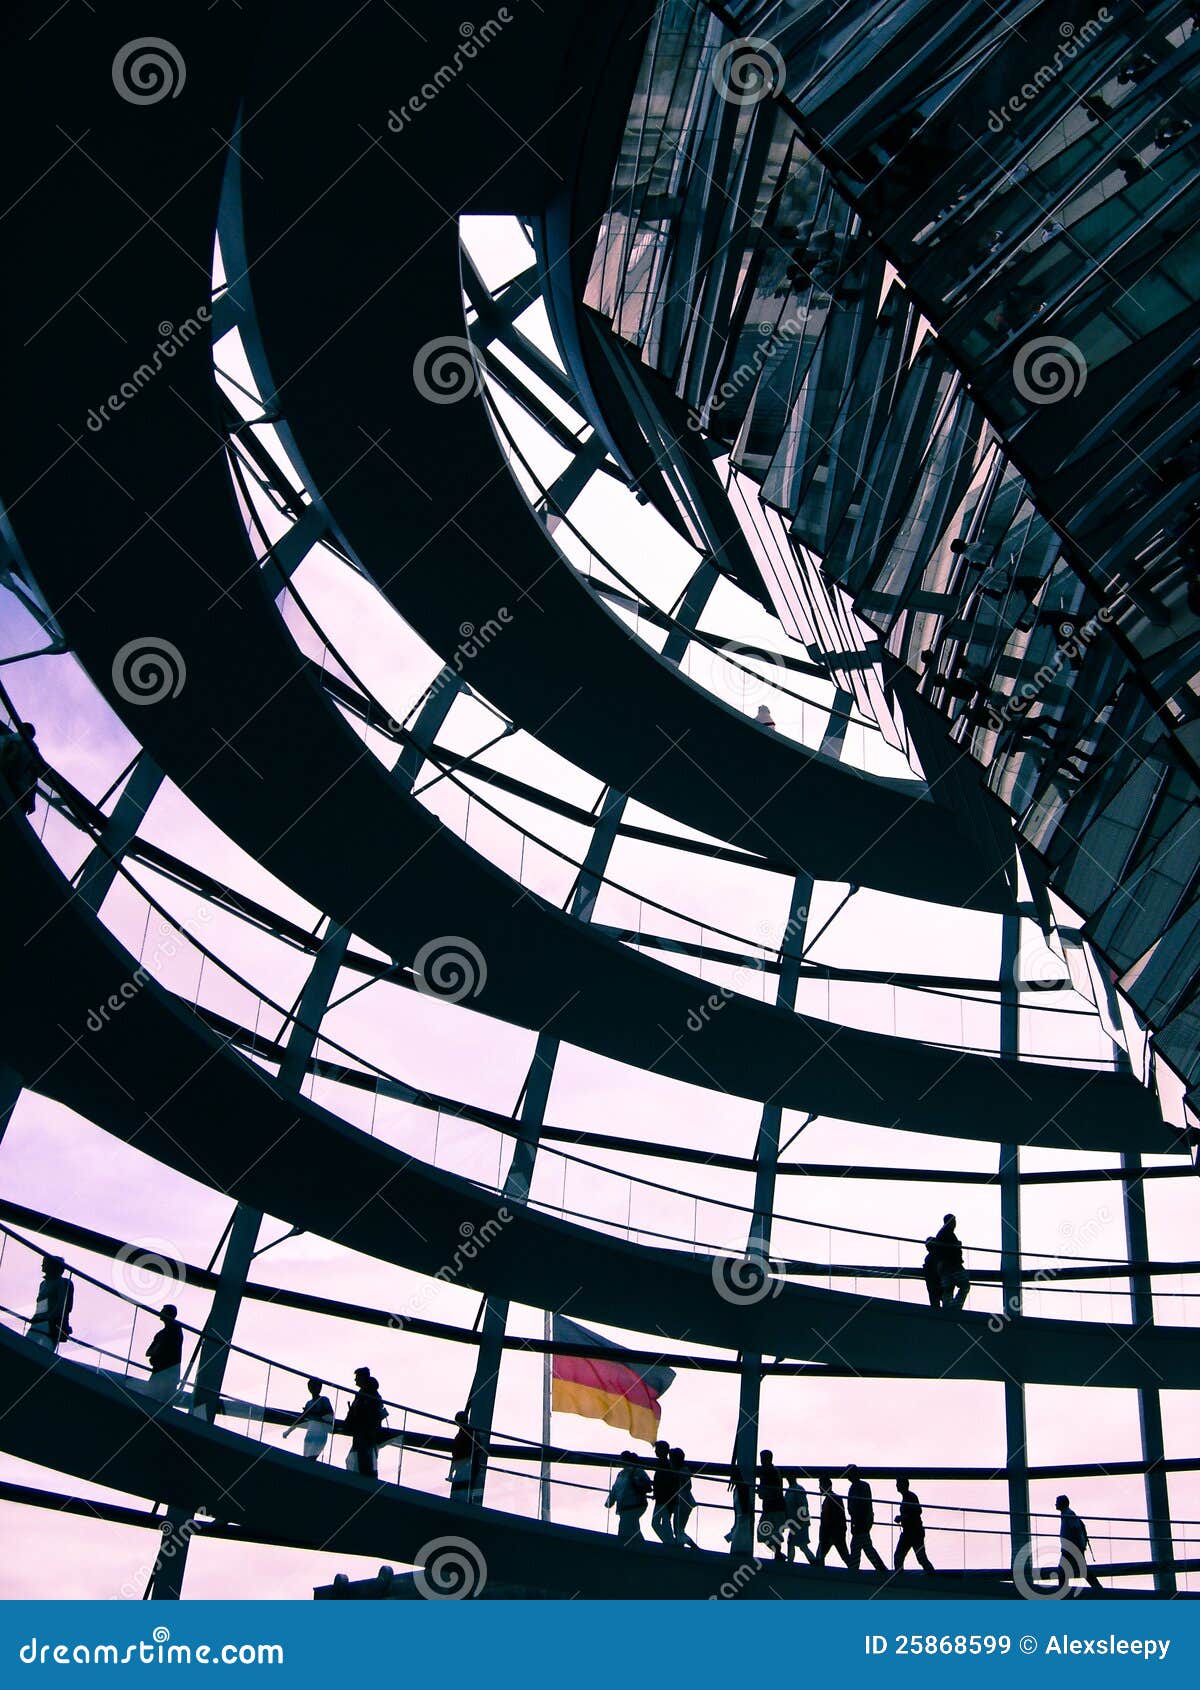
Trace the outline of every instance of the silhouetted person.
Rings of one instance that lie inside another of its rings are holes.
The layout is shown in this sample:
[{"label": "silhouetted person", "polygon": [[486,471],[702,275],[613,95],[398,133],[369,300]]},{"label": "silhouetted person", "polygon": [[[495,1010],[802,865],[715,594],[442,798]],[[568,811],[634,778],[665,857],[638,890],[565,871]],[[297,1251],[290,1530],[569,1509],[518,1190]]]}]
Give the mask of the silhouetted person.
[{"label": "silhouetted person", "polygon": [[877,1571],[886,1571],[885,1566],[873,1544],[871,1536],[874,1520],[872,1494],[869,1484],[862,1478],[856,1465],[850,1464],[845,1471],[850,1482],[846,1493],[850,1527],[849,1564],[852,1570],[858,1570],[861,1555],[865,1554],[868,1560]]},{"label": "silhouetted person", "polygon": [[675,1545],[675,1517],[681,1479],[680,1471],[671,1465],[669,1444],[661,1440],[654,1444],[656,1463],[653,1476],[654,1509],[652,1516],[652,1527],[655,1533],[664,1544]]},{"label": "silhouetted person", "polygon": [[351,1436],[351,1450],[346,1462],[347,1469],[369,1477],[377,1477],[376,1461],[377,1449],[382,1440],[386,1413],[377,1381],[365,1366],[355,1370],[356,1393],[346,1412],[342,1428]]},{"label": "silhouetted person", "polygon": [[725,1541],[733,1542],[742,1521],[753,1521],[753,1504],[752,1487],[736,1464],[731,1467],[729,1486],[733,1498],[734,1520],[730,1530],[725,1535]]},{"label": "silhouetted person", "polygon": [[784,1475],[775,1467],[772,1450],[763,1449],[760,1454],[758,1494],[761,1506],[758,1530],[759,1541],[771,1544],[775,1560],[782,1561],[784,1557],[782,1542],[786,1518]]},{"label": "silhouetted person", "polygon": [[34,811],[37,780],[45,766],[36,744],[36,729],[32,723],[20,722],[15,731],[0,728],[0,771],[18,807],[28,815]]},{"label": "silhouetted person", "polygon": [[73,1284],[65,1275],[65,1263],[61,1257],[48,1255],[42,1261],[43,1277],[39,1287],[35,1311],[27,1330],[27,1336],[40,1345],[55,1350],[71,1335],[70,1317],[73,1306]]},{"label": "silhouetted person", "polygon": [[467,1502],[474,1501],[481,1476],[484,1447],[482,1439],[470,1425],[468,1411],[462,1410],[454,1416],[456,1430],[450,1453],[451,1498]]},{"label": "silhouetted person", "polygon": [[786,1522],[787,1560],[794,1563],[797,1546],[801,1550],[808,1562],[812,1563],[815,1558],[810,1546],[811,1518],[807,1494],[802,1485],[800,1474],[793,1471],[784,1497]]},{"label": "silhouetted person", "polygon": [[956,1216],[948,1213],[944,1218],[943,1226],[935,1236],[934,1242],[937,1253],[942,1293],[942,1308],[957,1311],[962,1309],[971,1285],[964,1269],[962,1246],[956,1235]]},{"label": "silhouetted person", "polygon": [[934,1569],[928,1558],[925,1548],[925,1533],[922,1507],[918,1497],[912,1490],[908,1479],[903,1477],[896,1480],[896,1488],[900,1495],[899,1511],[895,1523],[901,1528],[894,1551],[894,1566],[897,1572],[902,1570],[907,1554],[912,1551],[917,1561],[926,1573],[932,1573]]},{"label": "silhouetted person", "polygon": [[930,1304],[934,1309],[940,1309],[942,1302],[941,1275],[938,1251],[934,1237],[926,1237],[927,1252],[923,1265],[923,1272]]},{"label": "silhouetted person", "polygon": [[759,725],[771,730],[775,729],[776,725],[769,708],[766,704],[760,704],[757,709],[756,720]]},{"label": "silhouetted person", "polygon": [[315,1377],[308,1380],[309,1398],[304,1407],[283,1434],[285,1440],[291,1431],[300,1426],[304,1427],[303,1459],[315,1461],[319,1459],[323,1452],[335,1422],[334,1410],[329,1398],[324,1393],[323,1382]]},{"label": "silhouetted person", "polygon": [[160,1311],[161,1328],[153,1337],[145,1352],[150,1372],[148,1388],[154,1395],[164,1401],[171,1401],[179,1390],[183,1339],[183,1329],[177,1319],[177,1307],[172,1304],[165,1304]]},{"label": "silhouetted person", "polygon": [[1084,1521],[1071,1509],[1067,1495],[1059,1495],[1054,1503],[1060,1514],[1060,1533],[1061,1557],[1057,1575],[1059,1589],[1065,1588],[1073,1576],[1085,1577],[1089,1586],[1098,1592],[1104,1589],[1095,1573],[1087,1564],[1086,1553],[1089,1543],[1089,1537]]},{"label": "silhouetted person", "polygon": [[624,1451],[621,1458],[623,1464],[615,1479],[606,1502],[606,1507],[615,1508],[617,1516],[617,1543],[622,1546],[643,1542],[640,1522],[646,1511],[648,1500],[653,1488],[652,1482],[636,1452]]},{"label": "silhouetted person", "polygon": [[673,1522],[675,1539],[681,1546],[698,1548],[687,1532],[687,1524],[696,1505],[690,1475],[686,1470],[684,1450],[673,1446],[669,1456],[671,1467],[679,1473],[678,1488]]},{"label": "silhouetted person", "polygon": [[823,1476],[818,1480],[821,1500],[817,1551],[813,1559],[815,1565],[824,1565],[829,1549],[834,1549],[846,1565],[850,1565],[846,1539],[847,1525],[845,1510],[841,1500],[833,1493],[831,1478]]}]

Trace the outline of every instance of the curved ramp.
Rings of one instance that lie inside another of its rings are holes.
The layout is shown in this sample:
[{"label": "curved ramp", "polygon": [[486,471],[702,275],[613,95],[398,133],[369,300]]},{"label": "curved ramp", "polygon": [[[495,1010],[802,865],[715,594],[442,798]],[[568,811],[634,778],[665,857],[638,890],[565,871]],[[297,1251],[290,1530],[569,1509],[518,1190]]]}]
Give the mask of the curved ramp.
[{"label": "curved ramp", "polygon": [[[948,1051],[795,1015],[737,996],[727,1001],[679,971],[636,954],[515,885],[416,805],[337,717],[284,628],[252,564],[223,460],[207,348],[198,334],[90,434],[82,421],[122,385],[143,324],[195,322],[219,195],[224,156],[212,137],[233,132],[238,75],[237,24],[224,21],[190,43],[188,98],[154,107],[162,145],[147,147],[142,110],[124,106],[77,55],[48,84],[89,128],[88,154],[71,148],[11,213],[25,261],[10,275],[14,322],[31,347],[9,370],[12,401],[23,417],[0,470],[8,509],[34,574],[90,673],[161,768],[222,828],[278,878],[393,957],[404,959],[448,935],[466,935],[486,957],[487,976],[471,1007],[624,1062],[741,1096],[868,1123],[1006,1142],[1123,1149],[1156,1132],[1153,1100],[1130,1078]],[[141,640],[167,652],[178,685],[150,704],[129,689],[128,645]],[[62,146],[29,76],[0,121],[29,120],[21,145]],[[48,298],[61,297],[62,277],[76,278],[88,301],[68,304],[41,330]],[[97,162],[124,172],[125,193],[108,197],[96,189]],[[59,382],[45,383],[41,335],[53,333]],[[835,828],[839,801],[811,819],[816,834]],[[86,432],[63,447],[63,410]],[[149,224],[139,206],[159,207]]]},{"label": "curved ramp", "polygon": [[[606,190],[643,37],[618,27],[619,13],[576,23],[561,63],[544,64],[516,25],[472,65],[472,98],[448,94],[395,135],[383,121],[394,94],[397,53],[419,85],[422,56],[439,61],[439,30],[421,46],[398,16],[376,9],[314,60],[311,46],[327,34],[325,9],[316,1],[286,7],[288,76],[281,90],[277,65],[249,97],[226,228],[258,311],[244,328],[249,350],[312,478],[342,533],[399,611],[447,661],[461,648],[463,619],[479,628],[507,609],[505,632],[470,658],[469,680],[518,723],[618,790],[731,844],[785,858],[820,878],[849,881],[966,907],[1008,908],[1001,849],[916,784],[866,776],[760,729],[656,656],[573,574],[509,471],[481,398],[468,393],[461,403],[430,402],[430,360],[440,346],[465,347],[456,214],[475,210],[541,211],[549,199],[589,194],[585,173]],[[549,164],[542,180],[494,172],[492,161],[512,151],[496,133],[499,111]],[[565,104],[572,123],[543,136],[543,121]],[[421,146],[421,180],[414,174],[412,148]]]},{"label": "curved ramp", "polygon": [[[581,1317],[636,1331],[645,1328],[648,1275],[655,1285],[654,1329],[681,1340],[850,1365],[863,1372],[1070,1384],[1200,1386],[1200,1345],[1189,1330],[1019,1319],[994,1332],[982,1313],[952,1320],[912,1305],[777,1282],[776,1294],[740,1299],[720,1290],[712,1257],[638,1245],[504,1200],[495,1191],[430,1168],[280,1087],[266,1071],[238,1056],[142,972],[58,875],[24,823],[0,824],[0,876],[22,896],[0,901],[0,985],[11,1008],[0,1023],[0,1052],[27,1084],[176,1170],[301,1228],[430,1276],[451,1265],[458,1283],[537,1307],[570,1305]],[[466,1225],[488,1240],[468,1262],[460,1249]],[[336,1171],[336,1178],[313,1179],[312,1169]]]},{"label": "curved ramp", "polygon": [[[891,1577],[829,1569],[783,1569],[745,1557],[648,1546],[620,1550],[611,1536],[489,1509],[468,1507],[423,1492],[366,1479],[271,1447],[170,1408],[148,1409],[144,1396],[0,1329],[0,1390],[9,1406],[0,1424],[0,1447],[21,1458],[40,1463],[50,1442],[63,1472],[191,1511],[202,1506],[220,1519],[329,1552],[414,1563],[433,1547],[451,1538],[486,1579],[569,1596],[699,1600],[720,1596],[777,1599],[883,1596],[1015,1596],[1002,1571],[992,1580],[946,1574]],[[431,1576],[438,1564],[436,1548],[429,1562]]]}]

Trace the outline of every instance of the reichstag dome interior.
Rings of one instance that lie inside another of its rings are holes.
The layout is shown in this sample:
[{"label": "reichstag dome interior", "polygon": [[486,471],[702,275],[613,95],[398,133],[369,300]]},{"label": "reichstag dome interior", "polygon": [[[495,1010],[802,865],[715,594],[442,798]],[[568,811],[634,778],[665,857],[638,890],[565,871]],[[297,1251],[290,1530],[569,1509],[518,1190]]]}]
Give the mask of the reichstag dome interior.
[{"label": "reichstag dome interior", "polygon": [[0,460],[0,969],[0,1512],[11,1545],[0,1596],[120,1599],[1158,1599],[1200,1593],[1200,806],[1200,9],[1176,0],[1097,8],[1093,0],[481,0],[461,17],[434,0],[18,4],[3,27],[16,69],[4,103],[7,434]]}]

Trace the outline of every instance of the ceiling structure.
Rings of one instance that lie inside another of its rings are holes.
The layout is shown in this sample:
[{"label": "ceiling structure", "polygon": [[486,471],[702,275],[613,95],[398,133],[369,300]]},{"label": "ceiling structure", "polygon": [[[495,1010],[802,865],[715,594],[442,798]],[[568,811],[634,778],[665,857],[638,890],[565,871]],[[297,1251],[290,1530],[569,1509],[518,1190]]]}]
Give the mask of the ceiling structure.
[{"label": "ceiling structure", "polygon": [[[0,827],[4,980],[0,1374],[26,1407],[0,1421],[0,1448],[55,1482],[0,1499],[167,1533],[144,1582],[156,1598],[181,1596],[193,1543],[427,1564],[446,1534],[470,1541],[488,1578],[560,1593],[710,1596],[754,1545],[728,1494],[782,1403],[814,1389],[974,1389],[998,1407],[1001,1438],[957,1464],[904,1459],[963,1532],[960,1575],[920,1585],[927,1597],[1022,1593],[1012,1566],[1047,1531],[1029,1488],[1073,1469],[1032,1459],[1040,1391],[1103,1391],[1136,1406],[1137,1437],[1077,1472],[1131,1481],[1108,1515],[1111,1575],[1162,1595],[1184,1590],[1192,1452],[1171,1435],[1169,1395],[1200,1387],[1187,1242],[1196,1137],[1186,1091],[1197,1075],[1195,656],[1191,8],[1165,5],[1099,24],[1078,7],[893,4],[508,8],[449,39],[437,7],[371,5],[340,30],[317,3],[181,8],[169,43],[132,41],[120,15],[70,17],[71,55],[23,8],[27,76],[2,117],[29,184],[10,209],[10,401],[23,420],[0,459],[7,719],[35,718],[45,763],[30,821],[13,802]],[[564,1309],[691,1380],[703,1554],[667,1556],[660,1586],[597,1528],[614,1451],[515,1404]],[[384,1329],[422,1359],[392,1410],[398,1485],[306,1465],[280,1437],[319,1344],[337,1353]],[[51,1201],[26,1152],[61,1120],[135,1172],[124,1213]],[[972,1304],[954,1317],[926,1305],[921,1218],[977,1192]],[[176,1404],[147,1396],[135,1340],[176,1281],[191,1354]],[[24,1336],[46,1239],[67,1256],[83,1317],[56,1354]],[[460,1401],[493,1445],[466,1493],[440,1494]],[[868,1575],[795,1570],[756,1581],[751,1596],[863,1595]],[[138,1206],[181,1209],[167,1253],[137,1243]],[[311,1283],[303,1241],[345,1254],[336,1295]],[[1036,1193],[1067,1207],[1079,1186],[1094,1218],[1047,1231]],[[207,1267],[187,1268],[184,1244],[220,1213]]]}]

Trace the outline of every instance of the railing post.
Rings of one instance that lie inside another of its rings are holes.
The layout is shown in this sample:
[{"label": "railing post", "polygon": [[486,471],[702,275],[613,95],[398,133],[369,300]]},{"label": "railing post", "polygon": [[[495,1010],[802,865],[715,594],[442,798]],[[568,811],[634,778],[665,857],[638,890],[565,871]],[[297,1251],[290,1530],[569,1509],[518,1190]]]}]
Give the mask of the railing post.
[{"label": "railing post", "polygon": [[[1011,1561],[1031,1543],[1026,1412],[1024,1385],[1008,1378],[1004,1384],[1007,1480]],[[1000,1146],[999,1175],[1001,1217],[1001,1278],[1004,1320],[1020,1317],[1022,1310],[1019,1150],[1015,1145]],[[1020,938],[1020,917],[1006,912],[1002,917],[1000,978],[1000,1058],[1020,1056],[1019,992],[1016,975]]]},{"label": "railing post", "polygon": [[[1154,1575],[1155,1591],[1168,1597],[1177,1594],[1177,1578],[1173,1567],[1174,1553],[1168,1481],[1162,1466],[1165,1450],[1160,1394],[1157,1388],[1143,1387],[1138,1390],[1140,1429],[1145,1473],[1144,1480],[1151,1559],[1160,1564]],[[1149,1261],[1149,1244],[1140,1153],[1130,1152],[1122,1156],[1123,1171],[1130,1176],[1123,1180],[1123,1201],[1128,1253],[1131,1261]],[[1149,1326],[1154,1320],[1152,1285],[1148,1272],[1131,1273],[1130,1290],[1133,1319],[1137,1328]]]},{"label": "railing post", "polygon": [[[232,1218],[217,1285],[202,1334],[190,1412],[213,1422],[218,1412],[228,1356],[261,1225],[262,1213],[239,1202]],[[299,1092],[317,1041],[321,1021],[349,943],[350,932],[331,919],[297,1004],[279,1073],[280,1083]],[[191,1537],[189,1511],[173,1507],[167,1510],[164,1539],[148,1587],[148,1594],[155,1600],[180,1599]]]}]

